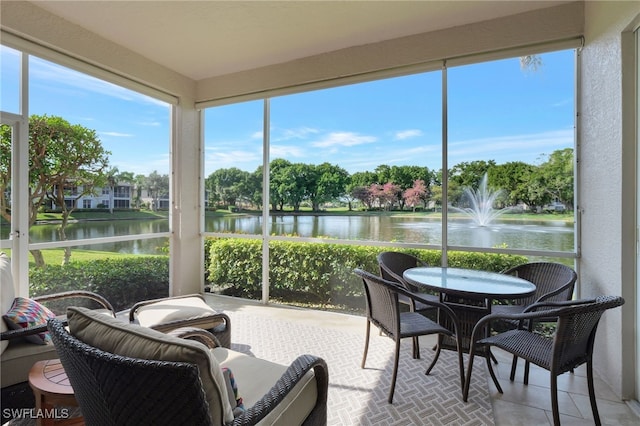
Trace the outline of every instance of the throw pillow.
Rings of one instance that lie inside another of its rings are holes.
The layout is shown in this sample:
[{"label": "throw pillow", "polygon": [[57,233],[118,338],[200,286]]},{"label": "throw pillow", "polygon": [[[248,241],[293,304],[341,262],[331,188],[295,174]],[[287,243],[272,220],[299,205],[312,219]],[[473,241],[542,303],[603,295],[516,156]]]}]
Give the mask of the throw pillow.
[{"label": "throw pillow", "polygon": [[227,393],[231,407],[233,408],[234,418],[245,412],[245,408],[243,403],[243,399],[239,395],[238,390],[237,383],[233,374],[230,369],[226,367],[222,367],[223,375],[226,383],[227,389]]},{"label": "throw pillow", "polygon": [[[46,325],[48,318],[55,318],[55,314],[41,304],[34,300],[21,297],[16,297],[9,311],[2,317],[11,329],[20,329],[38,325]],[[36,344],[46,344],[52,341],[48,332],[41,333],[25,336],[26,341]]]}]

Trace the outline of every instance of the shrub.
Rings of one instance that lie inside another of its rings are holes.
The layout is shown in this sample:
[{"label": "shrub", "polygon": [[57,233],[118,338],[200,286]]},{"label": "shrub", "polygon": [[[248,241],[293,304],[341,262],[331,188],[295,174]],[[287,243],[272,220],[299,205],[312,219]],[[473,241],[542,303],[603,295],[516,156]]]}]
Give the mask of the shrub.
[{"label": "shrub", "polygon": [[[270,266],[269,270],[270,292],[271,296],[284,298],[291,302],[308,301],[322,304],[339,303],[357,297],[361,298],[363,292],[362,283],[352,272],[354,268],[360,268],[378,274],[377,255],[386,248],[378,247],[338,244],[319,244],[284,241],[270,241],[269,246],[269,254]],[[213,238],[205,242],[209,257],[208,272],[208,281],[229,293],[239,296],[257,298],[262,292],[262,270],[261,241],[256,239],[241,239]],[[449,252],[449,266],[498,272],[507,268],[527,261],[526,257],[513,255],[457,252]],[[441,251],[435,250],[403,249],[399,250],[416,256],[430,265],[441,265]]]},{"label": "shrub", "polygon": [[31,294],[35,296],[80,289],[95,292],[106,298],[114,307],[117,311],[129,308],[138,301],[169,296],[169,258],[165,256],[139,256],[130,258],[116,259],[106,259],[87,262],[73,262],[65,266],[51,265],[40,269],[36,268],[30,269],[30,280]]}]

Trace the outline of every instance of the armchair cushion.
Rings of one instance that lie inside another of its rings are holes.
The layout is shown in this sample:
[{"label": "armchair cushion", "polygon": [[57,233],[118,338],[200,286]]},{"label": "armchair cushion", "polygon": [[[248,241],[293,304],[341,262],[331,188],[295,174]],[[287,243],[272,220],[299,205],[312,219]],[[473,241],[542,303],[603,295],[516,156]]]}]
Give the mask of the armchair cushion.
[{"label": "armchair cushion", "polygon": [[[55,318],[55,314],[45,306],[31,299],[20,297],[16,297],[9,311],[2,316],[10,329],[17,329],[26,328],[32,326],[41,326],[46,325],[48,318]],[[23,338],[32,343],[41,345],[49,343],[52,340],[47,332],[40,333],[26,336]]]},{"label": "armchair cushion", "polygon": [[166,331],[177,326],[186,326],[197,327],[205,329],[210,329],[222,323],[222,320],[216,316],[217,312],[209,306],[206,303],[201,297],[194,296],[190,297],[181,297],[169,298],[146,304],[139,303],[135,310],[136,318],[139,324],[143,326],[156,329],[160,331]]},{"label": "armchair cushion", "polygon": [[[221,366],[232,370],[237,381],[244,405],[248,409],[255,406],[269,391],[274,385],[287,371],[287,366],[251,356],[222,347],[217,347],[211,350]],[[313,369],[307,371],[280,403],[271,410],[258,424],[263,425],[280,425],[284,426],[303,424],[305,420],[313,410],[320,396],[318,392],[317,378]]]},{"label": "armchair cushion", "polygon": [[227,394],[225,380],[220,366],[209,350],[201,343],[176,337],[151,329],[134,324],[130,324],[92,311],[86,308],[70,307],[67,312],[70,333],[82,341],[101,350],[128,357],[166,361],[190,362],[197,365],[213,418],[215,424],[233,422],[234,416]]}]

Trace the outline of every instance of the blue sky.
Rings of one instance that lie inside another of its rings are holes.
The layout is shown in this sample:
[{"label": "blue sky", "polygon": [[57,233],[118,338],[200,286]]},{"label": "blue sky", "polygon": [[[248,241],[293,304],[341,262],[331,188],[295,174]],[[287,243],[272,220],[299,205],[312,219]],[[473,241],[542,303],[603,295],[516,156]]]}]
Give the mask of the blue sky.
[{"label": "blue sky", "polygon": [[[351,173],[373,169],[379,165],[421,165],[437,171],[441,166],[442,114],[441,71],[436,71],[391,79],[273,98],[271,102],[271,158],[285,158],[290,161],[314,164],[326,162],[339,165]],[[535,72],[521,70],[517,58],[448,69],[448,113],[449,167],[464,161],[493,159],[499,164],[509,161],[541,162],[541,156],[573,145],[574,106],[574,51],[564,51],[541,55],[543,66]],[[70,122],[95,130],[106,149],[112,152],[109,162],[120,170],[148,175],[152,171],[169,173],[169,106],[165,103],[33,57],[30,62],[30,114],[60,115]],[[207,110],[205,117],[205,175],[219,168],[236,167],[253,172],[262,161],[263,101],[252,101]],[[18,56],[4,46],[1,50],[2,90],[2,110],[17,112]]]}]

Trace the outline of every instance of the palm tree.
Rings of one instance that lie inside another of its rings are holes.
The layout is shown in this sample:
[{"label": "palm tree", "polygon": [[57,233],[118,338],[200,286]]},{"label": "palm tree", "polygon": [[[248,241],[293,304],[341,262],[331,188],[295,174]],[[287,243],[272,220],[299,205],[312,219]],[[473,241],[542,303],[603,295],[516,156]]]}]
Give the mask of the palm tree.
[{"label": "palm tree", "polygon": [[118,180],[119,171],[117,167],[112,167],[107,173],[107,182],[109,186],[109,210],[110,214],[113,214],[114,194],[115,186]]}]

